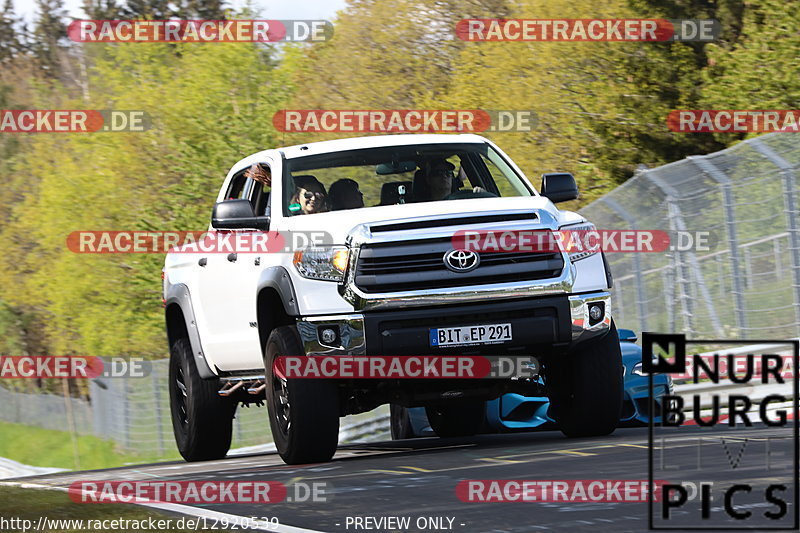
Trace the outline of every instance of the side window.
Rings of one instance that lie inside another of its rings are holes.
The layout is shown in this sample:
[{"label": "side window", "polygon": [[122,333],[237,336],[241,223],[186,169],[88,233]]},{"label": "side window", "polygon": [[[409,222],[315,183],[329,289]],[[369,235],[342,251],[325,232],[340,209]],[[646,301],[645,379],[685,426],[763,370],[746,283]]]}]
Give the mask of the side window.
[{"label": "side window", "polygon": [[246,186],[248,179],[244,176],[244,172],[240,172],[232,179],[225,197],[225,199],[241,199],[246,197]]},{"label": "side window", "polygon": [[[251,180],[252,185],[249,197],[253,206],[256,216],[269,216],[271,211],[271,186],[261,181]],[[260,166],[265,172],[261,174],[261,178],[270,180],[271,176],[271,169],[269,163],[259,163]]]},{"label": "side window", "polygon": [[264,215],[269,216],[271,209],[271,187],[257,182],[255,181],[253,191],[252,202],[254,206],[254,211],[258,217]]}]

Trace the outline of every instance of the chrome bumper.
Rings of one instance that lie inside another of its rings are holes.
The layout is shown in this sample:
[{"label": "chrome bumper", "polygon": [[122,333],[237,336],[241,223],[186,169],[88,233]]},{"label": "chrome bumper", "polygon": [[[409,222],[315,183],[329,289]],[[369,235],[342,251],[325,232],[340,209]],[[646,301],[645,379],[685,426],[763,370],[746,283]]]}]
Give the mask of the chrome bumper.
[{"label": "chrome bumper", "polygon": [[[592,293],[573,295],[569,296],[572,331],[572,338],[573,342],[579,342],[595,336],[606,331],[610,328],[612,316],[611,313],[611,300],[610,293],[606,292],[594,292]],[[592,325],[589,315],[589,303],[602,303],[604,308],[604,313],[603,318],[598,322]]]},{"label": "chrome bumper", "polygon": [[[319,316],[303,318],[297,322],[297,328],[307,355],[364,355],[366,351],[366,344],[364,332],[364,320],[361,314]],[[329,345],[322,342],[319,331],[324,326],[338,328],[339,335],[336,343]]]},{"label": "chrome bumper", "polygon": [[[306,354],[311,355],[363,355],[367,354],[364,319],[364,314],[318,316],[302,318],[296,323]],[[572,344],[580,342],[606,332],[610,328],[611,320],[610,293],[601,291],[577,295],[565,295],[569,302],[571,334]],[[604,307],[604,317],[598,322],[592,325],[589,315],[589,304],[600,302]],[[326,327],[337,328],[338,335],[335,343],[327,344],[322,341],[320,331]]]}]

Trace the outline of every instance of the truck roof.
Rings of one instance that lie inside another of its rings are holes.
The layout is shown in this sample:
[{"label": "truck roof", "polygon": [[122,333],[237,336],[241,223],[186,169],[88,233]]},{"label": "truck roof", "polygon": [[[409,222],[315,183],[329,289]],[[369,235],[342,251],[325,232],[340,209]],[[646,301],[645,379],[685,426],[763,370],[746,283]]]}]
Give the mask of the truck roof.
[{"label": "truck roof", "polygon": [[[487,138],[474,134],[393,134],[389,135],[374,135],[322,141],[264,150],[250,155],[235,163],[228,173],[228,178],[255,163],[261,162],[272,157],[280,158],[280,153],[287,159],[319,154],[329,153],[357,149],[391,146],[405,146],[419,144],[434,144],[467,143],[481,144],[489,142]],[[228,185],[226,180],[224,187]]]},{"label": "truck roof", "polygon": [[488,140],[476,134],[394,134],[392,135],[375,135],[323,141],[291,146],[277,149],[288,159],[311,155],[357,149],[390,146],[404,146],[418,144],[472,143],[484,143]]}]

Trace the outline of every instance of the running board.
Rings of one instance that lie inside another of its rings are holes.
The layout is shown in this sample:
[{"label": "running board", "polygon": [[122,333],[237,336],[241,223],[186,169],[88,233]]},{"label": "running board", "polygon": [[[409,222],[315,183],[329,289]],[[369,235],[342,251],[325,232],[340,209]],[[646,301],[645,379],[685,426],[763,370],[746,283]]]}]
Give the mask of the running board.
[{"label": "running board", "polygon": [[258,377],[246,378],[237,378],[221,379],[222,387],[218,392],[219,395],[223,397],[227,397],[244,387],[248,394],[253,395],[259,395],[267,388],[262,375]]}]

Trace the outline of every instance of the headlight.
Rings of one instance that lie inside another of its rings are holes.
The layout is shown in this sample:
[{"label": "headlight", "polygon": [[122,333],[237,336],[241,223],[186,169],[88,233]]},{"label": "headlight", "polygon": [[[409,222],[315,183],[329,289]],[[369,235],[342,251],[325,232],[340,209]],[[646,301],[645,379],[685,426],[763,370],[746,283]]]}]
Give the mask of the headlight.
[{"label": "headlight", "polygon": [[318,248],[310,248],[300,251],[295,252],[293,262],[299,273],[306,278],[330,281],[342,281],[348,264],[349,254],[349,250],[345,247],[320,247]]},{"label": "headlight", "polygon": [[574,225],[566,226],[559,228],[559,236],[562,247],[568,255],[571,262],[575,262],[592,256],[598,253],[601,248],[601,240],[600,235],[594,224],[586,222]]}]

